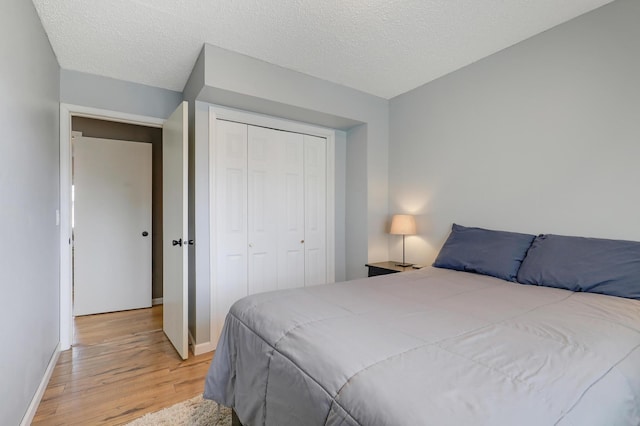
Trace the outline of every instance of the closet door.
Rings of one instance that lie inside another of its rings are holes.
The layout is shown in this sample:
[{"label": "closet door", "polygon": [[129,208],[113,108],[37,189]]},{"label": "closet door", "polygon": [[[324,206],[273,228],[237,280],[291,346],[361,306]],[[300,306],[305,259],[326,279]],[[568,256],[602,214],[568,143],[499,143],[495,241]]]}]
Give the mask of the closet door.
[{"label": "closet door", "polygon": [[248,197],[249,243],[248,288],[249,294],[279,289],[304,286],[304,181],[303,164],[304,158],[303,135],[259,127],[248,126],[248,178],[249,184]]},{"label": "closet door", "polygon": [[304,186],[305,200],[304,204],[305,218],[305,286],[327,283],[326,270],[326,226],[327,220],[326,205],[327,192],[326,183],[326,138],[304,135]]},{"label": "closet door", "polygon": [[248,293],[252,294],[277,289],[277,251],[280,192],[279,185],[279,176],[281,165],[282,150],[277,131],[260,127],[248,126]]},{"label": "closet door", "polygon": [[219,335],[226,315],[234,302],[248,294],[247,283],[248,254],[247,207],[247,125],[220,120],[216,120],[216,145],[212,146],[215,163],[215,211],[211,212],[216,233],[215,256],[216,264],[211,266],[215,275],[215,310],[214,319],[217,329],[216,334]]},{"label": "closet door", "polygon": [[277,187],[279,192],[278,209],[279,213],[278,236],[278,289],[301,287],[305,285],[305,216],[304,209],[305,205],[304,194],[304,150],[303,135],[289,132],[277,131],[281,153]]}]

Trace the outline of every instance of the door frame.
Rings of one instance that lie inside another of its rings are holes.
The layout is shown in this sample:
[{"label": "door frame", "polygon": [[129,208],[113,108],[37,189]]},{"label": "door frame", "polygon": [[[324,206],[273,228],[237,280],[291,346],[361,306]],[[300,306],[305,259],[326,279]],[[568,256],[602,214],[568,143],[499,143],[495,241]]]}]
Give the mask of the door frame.
[{"label": "door frame", "polygon": [[64,103],[60,103],[60,138],[59,142],[60,160],[59,167],[60,173],[59,192],[60,204],[59,208],[60,240],[60,261],[59,270],[60,292],[59,309],[60,321],[60,351],[70,349],[73,339],[72,281],[73,276],[72,261],[71,228],[71,213],[72,205],[71,198],[72,176],[71,119],[75,116],[160,128],[164,125],[165,119],[154,117],[139,115]]},{"label": "door frame", "polygon": [[215,159],[216,119],[231,121],[256,126],[326,138],[326,198],[326,255],[326,273],[327,283],[335,283],[335,130],[310,124],[231,108],[218,105],[209,104],[209,131],[208,135],[209,155],[208,161],[209,169],[209,261],[210,331],[209,342],[201,344],[196,354],[214,350],[218,338],[215,334],[214,322],[216,294],[215,269],[217,262],[217,254],[215,240],[215,169]]}]

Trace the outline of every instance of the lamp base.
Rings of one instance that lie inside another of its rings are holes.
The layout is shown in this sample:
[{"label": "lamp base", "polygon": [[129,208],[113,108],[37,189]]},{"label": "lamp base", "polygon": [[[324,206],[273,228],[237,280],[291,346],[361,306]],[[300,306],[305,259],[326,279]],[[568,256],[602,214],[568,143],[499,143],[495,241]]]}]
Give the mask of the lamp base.
[{"label": "lamp base", "polygon": [[403,267],[407,267],[412,266],[415,264],[409,263],[395,263],[395,266]]}]

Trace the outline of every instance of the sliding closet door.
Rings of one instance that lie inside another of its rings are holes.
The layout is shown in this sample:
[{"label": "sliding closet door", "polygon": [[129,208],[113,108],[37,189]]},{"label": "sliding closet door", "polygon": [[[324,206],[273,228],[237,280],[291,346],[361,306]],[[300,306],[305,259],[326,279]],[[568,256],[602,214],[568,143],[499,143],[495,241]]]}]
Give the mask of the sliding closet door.
[{"label": "sliding closet door", "polygon": [[218,328],[216,335],[219,335],[225,317],[233,303],[248,294],[247,283],[248,266],[247,195],[247,125],[220,120],[216,120],[216,144],[211,147],[215,161],[215,210],[211,212],[214,226],[216,231],[215,258],[216,264],[211,266],[216,276],[214,320]]},{"label": "sliding closet door", "polygon": [[327,283],[326,271],[327,265],[326,249],[327,215],[326,208],[327,204],[326,171],[327,160],[326,155],[326,138],[304,135],[304,182],[305,204],[304,208],[305,214],[305,286]]}]

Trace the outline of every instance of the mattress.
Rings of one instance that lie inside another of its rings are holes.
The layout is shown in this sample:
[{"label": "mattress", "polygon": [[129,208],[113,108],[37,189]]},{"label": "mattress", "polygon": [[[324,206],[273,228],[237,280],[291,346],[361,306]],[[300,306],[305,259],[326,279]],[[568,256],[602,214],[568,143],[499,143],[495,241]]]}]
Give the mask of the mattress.
[{"label": "mattress", "polygon": [[244,298],[234,304],[228,315],[206,381],[204,397],[234,408],[243,425],[557,425],[640,425],[640,301],[609,296],[519,284],[481,275],[428,267],[420,270],[314,287],[265,293]]}]

